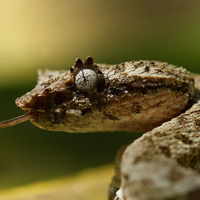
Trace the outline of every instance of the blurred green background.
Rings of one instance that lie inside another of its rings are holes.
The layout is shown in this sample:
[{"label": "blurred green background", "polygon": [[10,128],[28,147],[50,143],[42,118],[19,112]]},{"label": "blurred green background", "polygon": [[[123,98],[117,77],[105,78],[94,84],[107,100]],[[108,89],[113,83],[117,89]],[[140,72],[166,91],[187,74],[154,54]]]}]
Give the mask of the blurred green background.
[{"label": "blurred green background", "polygon": [[[193,72],[200,73],[200,4],[198,0],[177,0],[173,1],[145,0],[138,1],[134,0],[115,1],[95,0],[75,0],[29,0],[0,0],[0,120],[5,120],[23,114],[23,111],[15,106],[15,99],[32,89],[36,83],[37,69],[67,69],[72,66],[77,56],[84,60],[88,55],[92,55],[96,63],[105,63],[114,64],[126,61],[143,59],[164,61],[183,66]],[[1,130],[0,139],[0,190],[70,175],[86,169],[105,165],[113,162],[115,154],[120,147],[131,142],[136,137],[141,135],[130,133],[106,133],[72,134],[61,132],[52,132],[41,130],[27,122],[20,125]]]}]

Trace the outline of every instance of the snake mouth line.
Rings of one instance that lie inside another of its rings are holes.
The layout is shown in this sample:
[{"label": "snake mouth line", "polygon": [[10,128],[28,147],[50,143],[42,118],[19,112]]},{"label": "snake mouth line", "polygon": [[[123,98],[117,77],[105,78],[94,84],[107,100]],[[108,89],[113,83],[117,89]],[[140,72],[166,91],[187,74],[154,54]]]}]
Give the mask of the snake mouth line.
[{"label": "snake mouth line", "polygon": [[15,118],[8,120],[0,122],[0,128],[4,128],[16,125],[22,123],[31,119],[33,119],[39,114],[36,112],[30,112],[32,113],[25,114]]}]

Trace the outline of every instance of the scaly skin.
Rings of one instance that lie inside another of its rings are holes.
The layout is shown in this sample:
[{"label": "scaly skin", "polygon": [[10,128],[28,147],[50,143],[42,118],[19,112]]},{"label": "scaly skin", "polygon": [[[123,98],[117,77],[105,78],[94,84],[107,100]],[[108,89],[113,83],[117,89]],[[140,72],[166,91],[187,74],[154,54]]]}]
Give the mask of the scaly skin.
[{"label": "scaly skin", "polygon": [[119,180],[121,177],[121,184],[124,199],[129,200],[166,200],[170,199],[177,200],[198,200],[200,197],[200,174],[199,176],[200,168],[200,76],[194,75],[195,81],[195,96],[192,107],[182,114],[147,133],[127,147],[122,157],[121,170],[121,175],[118,173]]},{"label": "scaly skin", "polygon": [[[143,61],[127,62],[116,65],[94,64],[92,58],[88,57],[84,63],[78,59],[73,67],[68,71],[47,71],[39,73],[38,83],[34,89],[16,100],[17,105],[27,112],[36,112],[39,114],[32,121],[35,125],[45,129],[56,131],[79,132],[114,131],[118,130],[129,131],[146,131],[151,130],[166,121],[180,114],[186,107],[194,95],[193,80],[189,72],[182,68],[165,63],[152,61]],[[95,87],[89,90],[81,91],[77,88],[75,82],[76,74],[82,69],[90,69],[96,72],[98,79]]]},{"label": "scaly skin", "polygon": [[[79,132],[113,131],[117,130],[130,131],[139,131],[141,132],[153,130],[131,144],[125,151],[122,156],[122,162],[118,159],[119,165],[116,176],[110,190],[110,199],[114,199],[116,190],[122,187],[123,198],[127,200],[197,199],[197,194],[200,190],[200,181],[199,176],[192,171],[183,167],[199,169],[199,142],[200,120],[199,115],[200,111],[198,90],[200,85],[196,77],[196,93],[195,100],[192,101],[194,94],[194,80],[192,75],[183,68],[161,62],[151,61],[141,61],[127,62],[117,65],[93,64],[93,58],[89,57],[82,63],[81,59],[77,59],[73,67],[68,71],[47,71],[39,73],[38,83],[34,89],[20,98],[16,100],[17,105],[23,109],[27,113],[38,113],[31,121],[41,128],[56,131]],[[194,105],[189,110],[185,112],[193,103]],[[86,76],[92,70],[92,75]],[[165,121],[172,120],[160,126]],[[86,71],[80,71],[85,69],[90,69]]]}]

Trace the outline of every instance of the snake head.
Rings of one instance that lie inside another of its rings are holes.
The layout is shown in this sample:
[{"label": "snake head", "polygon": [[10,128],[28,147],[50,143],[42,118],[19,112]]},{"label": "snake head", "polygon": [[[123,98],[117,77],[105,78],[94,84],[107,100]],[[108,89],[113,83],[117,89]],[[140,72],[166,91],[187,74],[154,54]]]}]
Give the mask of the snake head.
[{"label": "snake head", "polygon": [[69,132],[73,132],[74,128],[73,127],[75,122],[82,116],[91,111],[96,104],[96,98],[103,98],[104,84],[104,78],[102,72],[98,69],[96,64],[94,64],[93,58],[89,56],[84,62],[79,58],[77,58],[73,66],[67,71],[53,71],[47,70],[43,71],[39,70],[38,72],[39,76],[38,79],[38,83],[34,89],[21,97],[16,99],[16,103],[18,107],[22,108],[26,113],[37,113],[37,116],[31,120],[35,125],[45,129],[52,130],[65,130],[67,126]]},{"label": "snake head", "polygon": [[[88,56],[84,62],[78,57],[73,65],[68,71],[52,71],[48,70],[44,71],[39,71],[38,83],[34,89],[16,100],[16,104],[28,114],[24,117],[20,118],[17,122],[31,118],[31,122],[37,126],[44,129],[56,131],[79,132],[114,131],[119,130],[144,132],[149,130],[178,115],[185,110],[192,99],[194,95],[194,80],[191,74],[184,68],[157,61],[134,61],[122,63],[117,65],[95,64],[92,57]],[[0,123],[0,127],[9,125],[4,124]]]}]

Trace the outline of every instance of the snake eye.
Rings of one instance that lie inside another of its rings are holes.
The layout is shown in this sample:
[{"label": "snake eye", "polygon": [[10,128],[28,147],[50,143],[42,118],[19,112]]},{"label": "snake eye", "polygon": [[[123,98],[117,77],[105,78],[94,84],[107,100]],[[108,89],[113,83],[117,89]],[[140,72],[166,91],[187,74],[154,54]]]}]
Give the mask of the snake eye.
[{"label": "snake eye", "polygon": [[75,78],[75,82],[76,86],[79,91],[86,92],[92,90],[96,85],[98,80],[98,76],[97,76],[96,72],[90,69],[82,69],[84,70],[80,70],[76,75]]}]

